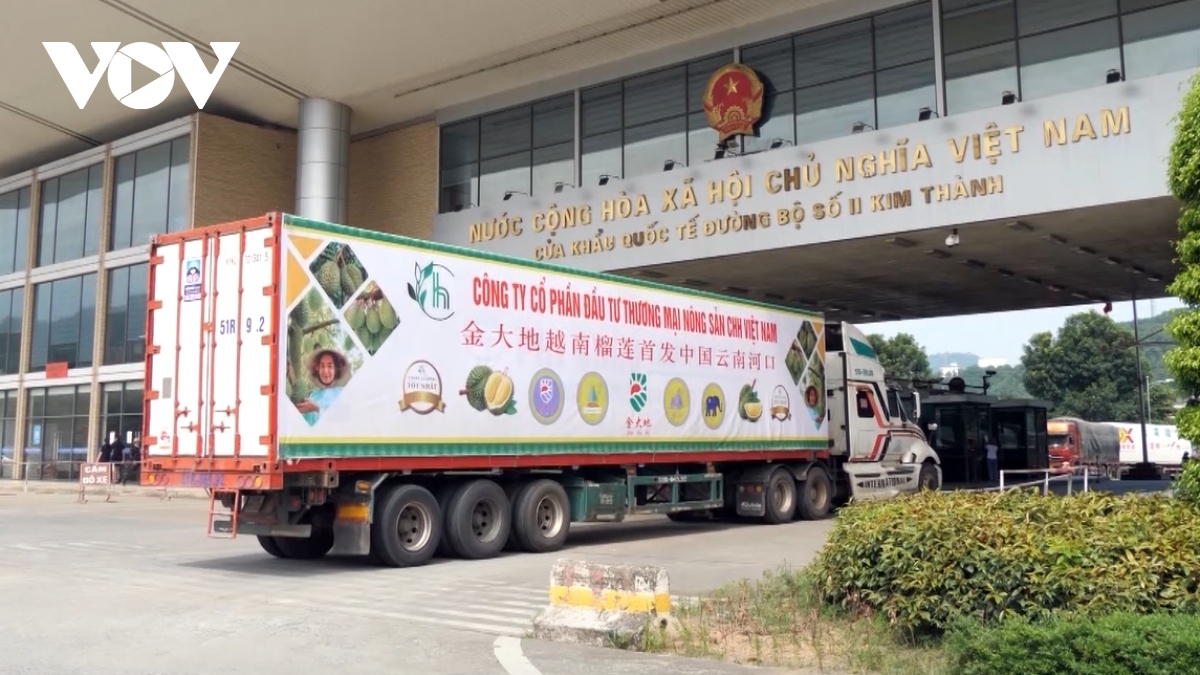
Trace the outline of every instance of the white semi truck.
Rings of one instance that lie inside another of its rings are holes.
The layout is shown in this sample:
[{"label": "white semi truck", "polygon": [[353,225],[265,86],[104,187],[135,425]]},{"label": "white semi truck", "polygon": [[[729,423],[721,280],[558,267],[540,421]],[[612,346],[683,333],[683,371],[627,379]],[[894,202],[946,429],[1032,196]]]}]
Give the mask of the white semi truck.
[{"label": "white semi truck", "polygon": [[314,559],[328,553],[368,555],[386,566],[421,565],[437,554],[486,559],[507,548],[541,552],[562,548],[573,522],[620,520],[630,514],[714,513],[765,523],[824,518],[838,500],[884,498],[941,484],[939,460],[912,417],[886,389],[883,370],[865,335],[848,323],[827,324],[820,314],[271,213],[262,218],[161,236],[151,244],[142,485],[203,487],[211,490],[209,535],[254,535],[270,555]]}]

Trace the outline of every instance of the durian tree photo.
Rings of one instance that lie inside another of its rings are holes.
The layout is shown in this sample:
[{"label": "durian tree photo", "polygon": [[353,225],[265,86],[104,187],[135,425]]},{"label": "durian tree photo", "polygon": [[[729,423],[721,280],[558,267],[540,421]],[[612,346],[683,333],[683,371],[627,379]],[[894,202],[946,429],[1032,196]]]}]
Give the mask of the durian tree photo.
[{"label": "durian tree photo", "polygon": [[1195,443],[1200,441],[1200,74],[1192,80],[1179,113],[1168,161],[1168,188],[1171,194],[1182,203],[1179,221],[1180,238],[1174,243],[1180,271],[1168,288],[1168,292],[1177,297],[1186,305],[1186,309],[1177,312],[1166,328],[1176,341],[1176,346],[1164,354],[1164,363],[1173,376],[1177,386],[1188,398],[1188,404],[1176,414],[1176,424],[1179,434]]}]

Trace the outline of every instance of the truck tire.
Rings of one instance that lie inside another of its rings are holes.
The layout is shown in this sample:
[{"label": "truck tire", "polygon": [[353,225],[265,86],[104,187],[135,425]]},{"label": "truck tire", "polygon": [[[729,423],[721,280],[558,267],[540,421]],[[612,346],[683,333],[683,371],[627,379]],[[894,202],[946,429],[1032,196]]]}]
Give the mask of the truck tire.
[{"label": "truck tire", "polygon": [[523,546],[518,536],[518,517],[517,512],[520,493],[530,485],[529,481],[523,479],[521,480],[507,482],[502,485],[508,500],[512,508],[510,519],[511,524],[509,535],[502,551],[515,552],[523,551]]},{"label": "truck tire", "polygon": [[565,489],[555,481],[547,479],[539,479],[524,485],[517,491],[514,500],[512,526],[513,538],[522,551],[537,553],[556,551],[563,547],[569,534],[570,520],[570,503]]},{"label": "truck tire", "polygon": [[279,548],[286,558],[301,560],[310,560],[322,558],[331,550],[334,544],[334,535],[332,529],[314,527],[310,536],[306,538],[286,537],[275,537],[275,544]]},{"label": "truck tire", "polygon": [[924,462],[918,475],[918,491],[928,490],[935,491],[941,489],[938,481],[937,470],[931,461]]},{"label": "truck tire", "polygon": [[766,482],[765,489],[765,514],[762,518],[765,523],[773,525],[792,521],[797,505],[797,484],[789,470],[783,467],[778,467],[771,473]]},{"label": "truck tire", "polygon": [[442,535],[442,512],[433,494],[421,486],[409,484],[399,484],[387,488],[378,503],[376,515],[371,526],[371,541],[372,549],[383,564],[392,567],[411,567],[425,564],[433,557]]},{"label": "truck tire", "polygon": [[267,553],[277,558],[286,559],[289,558],[278,545],[275,537],[270,536],[258,535],[257,538],[260,545]]},{"label": "truck tire", "polygon": [[503,489],[491,480],[482,479],[467,482],[459,486],[451,499],[446,514],[446,529],[451,549],[460,557],[466,559],[481,559],[495,557],[501,552],[508,538],[511,527],[511,507]]},{"label": "truck tire", "polygon": [[459,485],[456,481],[438,487],[434,494],[439,506],[442,517],[443,524],[441,534],[437,548],[436,547],[435,557],[442,558],[450,558],[454,556],[454,552],[450,546],[448,534],[446,530],[446,523],[450,522],[446,515],[449,511],[449,503]]},{"label": "truck tire", "polygon": [[805,480],[797,483],[799,495],[797,513],[803,520],[818,520],[826,518],[832,510],[834,495],[834,486],[832,481],[824,467],[818,465],[809,468]]}]

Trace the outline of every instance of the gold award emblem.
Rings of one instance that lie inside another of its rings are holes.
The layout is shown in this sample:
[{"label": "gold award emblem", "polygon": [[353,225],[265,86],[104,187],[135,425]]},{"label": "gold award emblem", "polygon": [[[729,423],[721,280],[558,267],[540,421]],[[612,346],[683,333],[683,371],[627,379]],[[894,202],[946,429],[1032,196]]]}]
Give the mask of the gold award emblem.
[{"label": "gold award emblem", "polygon": [[409,410],[422,415],[428,414],[434,411],[444,412],[443,389],[440,374],[429,361],[420,360],[412,363],[406,371],[403,380],[403,392],[399,405],[401,412]]}]

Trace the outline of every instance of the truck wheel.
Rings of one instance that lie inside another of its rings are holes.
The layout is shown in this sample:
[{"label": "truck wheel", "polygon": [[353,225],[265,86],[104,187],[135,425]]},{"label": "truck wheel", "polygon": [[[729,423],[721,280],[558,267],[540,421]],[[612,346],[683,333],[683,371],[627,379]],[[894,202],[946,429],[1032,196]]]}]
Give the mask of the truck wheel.
[{"label": "truck wheel", "polygon": [[426,489],[417,485],[404,484],[391,486],[377,505],[377,515],[371,526],[371,546],[383,564],[393,567],[408,567],[422,565],[432,558],[441,539],[442,513],[434,496]]},{"label": "truck wheel", "polygon": [[334,535],[332,529],[314,527],[309,538],[281,537],[275,538],[275,544],[284,553],[284,557],[293,559],[306,560],[318,559],[325,556],[332,548],[334,544]]},{"label": "truck wheel", "polygon": [[264,551],[277,558],[285,559],[288,557],[278,545],[275,538],[271,536],[258,535],[257,538],[260,545]]},{"label": "truck wheel", "polygon": [[540,479],[524,485],[516,494],[514,502],[512,527],[514,538],[521,549],[528,552],[541,553],[559,550],[564,545],[569,533],[570,519],[570,508],[567,493],[559,483],[548,479]]},{"label": "truck wheel", "polygon": [[782,467],[778,467],[770,475],[766,483],[765,506],[766,515],[763,516],[763,521],[769,524],[778,524],[791,521],[797,506],[796,501],[797,485],[790,471]]},{"label": "truck wheel", "polygon": [[518,525],[520,520],[517,513],[519,500],[519,496],[531,483],[524,480],[510,481],[502,485],[508,500],[512,508],[510,519],[511,524],[509,535],[503,548],[504,551],[517,552],[524,550],[523,545],[518,536]]},{"label": "truck wheel", "polygon": [[502,551],[510,532],[511,507],[503,489],[492,480],[476,480],[462,484],[451,499],[446,514],[446,530],[451,548],[460,557],[466,559],[479,559],[495,557]]},{"label": "truck wheel", "polygon": [[832,508],[834,495],[834,486],[826,470],[820,466],[812,466],[807,473],[806,479],[798,484],[800,493],[797,511],[803,520],[819,520],[828,516]]},{"label": "truck wheel", "polygon": [[930,462],[924,462],[918,476],[918,491],[930,490],[931,491],[937,491],[940,487],[938,483],[937,471],[934,465]]},{"label": "truck wheel", "polygon": [[435,556],[441,558],[449,558],[453,557],[454,553],[450,546],[448,534],[446,529],[449,521],[446,515],[449,513],[449,503],[459,485],[457,482],[444,485],[438,488],[435,493],[434,492],[443,520],[441,535],[436,549]]}]

